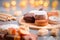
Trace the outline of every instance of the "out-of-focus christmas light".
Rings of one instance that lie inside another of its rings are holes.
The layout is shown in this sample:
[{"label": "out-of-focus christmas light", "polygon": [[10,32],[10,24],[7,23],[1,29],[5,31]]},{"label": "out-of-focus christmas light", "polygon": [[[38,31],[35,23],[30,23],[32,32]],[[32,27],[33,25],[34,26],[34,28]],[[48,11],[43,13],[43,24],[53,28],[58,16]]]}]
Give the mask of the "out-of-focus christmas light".
[{"label": "out-of-focus christmas light", "polygon": [[47,9],[49,5],[49,0],[45,0],[43,6]]},{"label": "out-of-focus christmas light", "polygon": [[35,0],[29,0],[29,2],[32,8],[33,6],[34,8],[34,4]]},{"label": "out-of-focus christmas light", "polygon": [[4,1],[3,6],[8,13],[10,10],[10,3],[9,2],[5,2]]},{"label": "out-of-focus christmas light", "polygon": [[45,0],[39,0],[39,5],[43,5],[44,1]]},{"label": "out-of-focus christmas light", "polygon": [[49,5],[49,1],[45,1],[43,5],[46,7],[50,6]]},{"label": "out-of-focus christmas light", "polygon": [[27,1],[21,1],[19,5],[21,8],[26,8],[27,6]]},{"label": "out-of-focus christmas light", "polygon": [[4,2],[3,5],[4,8],[10,8],[10,3],[8,2]]},{"label": "out-of-focus christmas light", "polygon": [[14,0],[11,1],[11,6],[14,7],[16,6],[16,1]]},{"label": "out-of-focus christmas light", "polygon": [[38,2],[40,1],[35,1],[34,3],[34,7],[39,7],[39,3]]},{"label": "out-of-focus christmas light", "polygon": [[58,0],[56,0],[52,2],[52,9],[56,9],[58,5]]}]

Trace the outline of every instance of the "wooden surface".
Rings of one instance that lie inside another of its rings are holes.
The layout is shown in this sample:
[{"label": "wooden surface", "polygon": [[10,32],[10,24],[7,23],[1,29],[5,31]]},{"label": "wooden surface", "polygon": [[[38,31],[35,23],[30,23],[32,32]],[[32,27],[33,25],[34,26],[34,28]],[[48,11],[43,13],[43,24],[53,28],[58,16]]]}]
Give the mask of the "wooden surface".
[{"label": "wooden surface", "polygon": [[39,29],[44,28],[49,29],[56,28],[60,28],[60,25],[59,24],[55,25],[49,24],[45,26],[37,26],[33,23],[26,23],[23,19],[23,17],[19,19],[19,23],[23,25],[27,25],[28,26],[32,29]]}]

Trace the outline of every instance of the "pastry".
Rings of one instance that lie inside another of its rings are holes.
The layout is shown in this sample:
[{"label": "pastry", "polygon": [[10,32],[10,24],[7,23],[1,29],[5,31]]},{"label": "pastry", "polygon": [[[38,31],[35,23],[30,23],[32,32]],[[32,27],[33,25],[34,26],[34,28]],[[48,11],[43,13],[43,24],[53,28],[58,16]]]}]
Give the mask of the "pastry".
[{"label": "pastry", "polygon": [[8,31],[9,34],[12,35],[18,35],[17,30],[13,28],[9,28]]},{"label": "pastry", "polygon": [[58,17],[59,16],[58,12],[48,12],[48,16],[57,16]]},{"label": "pastry", "polygon": [[59,29],[55,28],[51,29],[51,35],[53,36],[57,36],[58,35]]},{"label": "pastry", "polygon": [[48,21],[47,23],[48,20],[35,20],[35,25],[40,26],[44,26],[48,25]]},{"label": "pastry", "polygon": [[29,27],[24,25],[22,27],[21,25],[18,31],[19,34],[24,35],[30,34],[29,29]]},{"label": "pastry", "polygon": [[50,16],[49,19],[49,23],[52,24],[58,24],[58,17],[54,16]]},{"label": "pastry", "polygon": [[48,30],[46,29],[40,29],[38,32],[39,37],[40,36],[43,36],[48,35]]},{"label": "pastry", "polygon": [[0,32],[0,40],[20,40],[21,36],[20,38],[20,35],[13,35],[9,34],[7,30],[4,30]]},{"label": "pastry", "polygon": [[22,11],[16,11],[14,14],[14,16],[21,16],[22,15]]},{"label": "pastry", "polygon": [[24,18],[25,22],[30,23],[34,23],[35,21],[34,14],[33,13],[29,14],[31,13],[27,13],[26,15],[25,13],[23,20]]},{"label": "pastry", "polygon": [[39,10],[33,10],[29,12],[25,14],[24,13],[24,18],[22,18],[26,21],[24,22],[30,23],[34,23],[35,21],[35,17],[34,19],[35,15],[35,11],[36,12]]},{"label": "pastry", "polygon": [[8,20],[5,19],[0,17],[0,21],[4,21],[4,22]]},{"label": "pastry", "polygon": [[30,33],[30,34],[22,36],[21,40],[37,40],[37,35]]},{"label": "pastry", "polygon": [[6,25],[2,25],[0,28],[3,30],[7,30],[7,32],[11,35],[19,35],[17,31],[18,27],[19,29],[18,25],[12,24],[5,24]]},{"label": "pastry", "polygon": [[0,19],[1,21],[5,21],[16,20],[16,18],[9,14],[0,13]]},{"label": "pastry", "polygon": [[4,39],[9,40],[20,40],[22,38],[20,36],[16,35],[6,35],[4,38]]},{"label": "pastry", "polygon": [[0,29],[4,30],[8,30],[9,28],[18,29],[19,28],[18,25],[14,24],[7,24],[0,26]]},{"label": "pastry", "polygon": [[38,11],[35,13],[35,24],[38,26],[44,26],[48,25],[48,19],[47,12],[42,10]]},{"label": "pastry", "polygon": [[8,33],[6,30],[4,30],[0,32],[0,40],[5,40],[4,37],[9,34]]}]

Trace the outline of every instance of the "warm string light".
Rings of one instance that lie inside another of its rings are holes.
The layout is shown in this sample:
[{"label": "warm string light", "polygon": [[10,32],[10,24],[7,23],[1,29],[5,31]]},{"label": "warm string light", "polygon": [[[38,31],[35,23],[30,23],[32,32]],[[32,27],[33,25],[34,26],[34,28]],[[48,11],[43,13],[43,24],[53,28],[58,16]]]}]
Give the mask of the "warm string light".
[{"label": "warm string light", "polygon": [[6,10],[8,13],[10,10],[10,3],[9,2],[5,2],[4,1],[3,6]]},{"label": "warm string light", "polygon": [[10,3],[8,2],[4,2],[3,5],[4,8],[10,8]]},{"label": "warm string light", "polygon": [[39,0],[39,4],[40,6],[43,5],[44,1],[45,0]]},{"label": "warm string light", "polygon": [[[46,9],[48,9],[50,3],[49,0],[29,0],[29,3],[32,8],[37,8],[42,6]],[[4,2],[3,4],[4,8],[9,9],[11,5],[12,10],[13,9],[14,11],[16,8],[16,3],[17,5],[16,0],[11,0],[10,4],[9,2]],[[22,9],[27,8],[28,2],[28,0],[21,0],[19,4],[19,5]],[[52,3],[52,9],[56,9],[58,5],[58,0],[54,0]]]},{"label": "warm string light", "polygon": [[29,3],[31,7],[34,7],[34,2],[36,1],[32,0],[29,0]]},{"label": "warm string light", "polygon": [[56,9],[58,5],[58,0],[56,0],[52,2],[52,9]]},{"label": "warm string light", "polygon": [[45,0],[43,5],[45,9],[48,9],[49,5],[49,0]]},{"label": "warm string light", "polygon": [[27,6],[27,2],[28,1],[24,0],[20,2],[19,5],[22,9],[26,8]]},{"label": "warm string light", "polygon": [[11,0],[10,4],[11,2],[11,6],[12,10],[16,10],[16,0]]},{"label": "warm string light", "polygon": [[38,1],[35,1],[34,6],[35,7],[39,7],[39,5]]},{"label": "warm string light", "polygon": [[16,1],[14,0],[11,1],[11,6],[14,7],[16,6]]}]

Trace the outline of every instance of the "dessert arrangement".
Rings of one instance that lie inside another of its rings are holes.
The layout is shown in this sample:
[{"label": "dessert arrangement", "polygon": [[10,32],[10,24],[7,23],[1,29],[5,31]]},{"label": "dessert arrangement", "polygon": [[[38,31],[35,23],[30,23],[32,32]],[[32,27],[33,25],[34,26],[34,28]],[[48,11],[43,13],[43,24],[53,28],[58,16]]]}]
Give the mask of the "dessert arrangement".
[{"label": "dessert arrangement", "polygon": [[[19,19],[19,24],[21,25],[13,24],[7,24],[0,26],[0,40],[38,40],[38,37],[41,36],[46,36],[50,34],[50,36],[56,37],[57,36],[58,36],[60,26],[58,25],[57,25],[59,21],[59,19],[58,15],[59,17],[58,12],[46,12],[45,10],[41,9],[37,10],[33,10],[23,15],[22,19]],[[9,14],[0,13],[0,21],[5,21],[3,22],[14,20],[16,20],[16,18],[18,16],[22,13],[19,11],[17,11],[14,16],[13,16]],[[30,32],[30,28],[33,29],[38,29],[37,32],[37,34],[34,34]],[[15,15],[16,17],[14,17]],[[53,13],[53,14],[52,15],[52,13]],[[57,19],[58,19],[58,20],[57,21]],[[18,21],[18,20],[17,19],[17,21]],[[48,30],[49,29],[51,30]],[[49,34],[49,32],[50,32],[50,33]],[[16,15],[16,14],[17,14],[17,15]]]},{"label": "dessert arrangement", "polygon": [[[51,3],[51,5],[52,11],[51,11],[48,9],[50,5],[50,1],[48,0],[18,0],[20,2],[17,2],[17,0],[10,0],[11,1],[7,1],[3,2],[3,6],[6,10],[4,11],[7,11],[8,14],[4,13],[0,13],[0,24],[1,22],[0,27],[0,40],[40,40],[39,37],[49,36],[53,36],[54,37],[59,36],[60,28],[60,10],[59,13],[56,9],[58,5],[58,1],[57,0],[53,0]],[[30,31],[34,31],[32,30],[37,31],[33,33],[33,32]],[[7,21],[8,21],[10,22],[6,24]],[[32,9],[30,12],[30,7]],[[12,15],[8,13],[10,13],[11,11]],[[26,10],[27,7],[28,10]],[[33,10],[34,9],[36,10]],[[29,12],[26,12],[27,11]],[[2,22],[4,23],[1,23]],[[4,25],[1,25],[2,24]]]},{"label": "dessert arrangement", "polygon": [[[0,34],[0,40],[37,40],[37,38],[38,36],[29,32],[29,27],[25,26],[26,25],[21,25],[20,27],[14,24],[9,24],[1,26],[0,31],[1,29]],[[8,26],[7,27],[7,25],[8,25]],[[10,25],[10,26],[9,27],[9,25]]]},{"label": "dessert arrangement", "polygon": [[[59,27],[58,23],[59,25],[59,13],[57,11],[49,12],[46,11],[42,9],[38,9],[40,10],[33,10],[25,14],[24,15],[23,17],[19,19],[19,22],[20,24],[29,25],[30,28],[36,29],[45,28],[49,29],[54,28],[58,28]],[[57,19],[58,19],[58,20],[57,21]],[[52,26],[53,26],[53,27],[52,28]]]},{"label": "dessert arrangement", "polygon": [[[0,40],[38,40],[38,37],[41,36],[45,36],[49,34],[49,30],[44,28],[40,29],[39,29],[37,34],[34,34],[29,32],[30,30],[30,28],[26,25],[21,25],[19,26],[15,24],[7,24],[0,27]],[[58,35],[59,29],[55,28],[54,28],[50,30],[50,35],[56,37]]]}]

